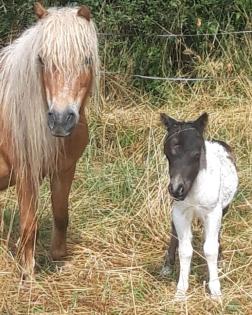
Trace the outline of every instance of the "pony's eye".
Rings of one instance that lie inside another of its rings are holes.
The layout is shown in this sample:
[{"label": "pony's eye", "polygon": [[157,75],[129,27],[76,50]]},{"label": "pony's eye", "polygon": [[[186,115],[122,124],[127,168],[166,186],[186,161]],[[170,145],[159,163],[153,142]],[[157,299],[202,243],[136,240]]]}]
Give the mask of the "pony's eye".
[{"label": "pony's eye", "polygon": [[84,64],[90,66],[92,65],[92,57],[85,57]]},{"label": "pony's eye", "polygon": [[41,57],[39,55],[38,58],[39,62],[43,67],[44,65],[44,63]]}]

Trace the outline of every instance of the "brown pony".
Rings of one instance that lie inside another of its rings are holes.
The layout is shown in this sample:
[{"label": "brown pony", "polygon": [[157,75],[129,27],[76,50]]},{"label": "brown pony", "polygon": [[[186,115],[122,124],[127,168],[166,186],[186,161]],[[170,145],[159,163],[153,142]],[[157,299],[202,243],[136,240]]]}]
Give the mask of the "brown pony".
[{"label": "brown pony", "polygon": [[0,52],[0,132],[1,136],[0,147],[0,190],[6,189],[9,185],[16,185],[20,214],[20,246],[24,275],[33,275],[37,224],[36,213],[38,206],[39,185],[46,175],[50,176],[52,207],[53,209],[54,225],[51,249],[52,258],[57,260],[66,255],[66,234],[68,222],[68,198],[75,171],[76,163],[82,154],[88,142],[88,129],[84,109],[92,89],[97,92],[98,74],[99,65],[97,35],[95,26],[91,19],[89,9],[84,6],[76,8],[53,8],[46,10],[41,4],[35,3],[35,13],[38,18],[37,23],[25,32],[13,43]]}]

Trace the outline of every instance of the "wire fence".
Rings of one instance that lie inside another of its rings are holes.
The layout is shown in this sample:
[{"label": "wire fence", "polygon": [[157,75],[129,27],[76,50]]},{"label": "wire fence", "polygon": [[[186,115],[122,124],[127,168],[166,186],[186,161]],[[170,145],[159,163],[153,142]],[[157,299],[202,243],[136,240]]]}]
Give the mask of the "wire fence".
[{"label": "wire fence", "polygon": [[[162,77],[143,75],[138,74],[126,75],[118,72],[100,71],[101,76],[102,75],[118,75],[122,77],[128,77],[141,79],[148,80],[168,81],[175,82],[182,82],[186,83],[193,82],[208,82],[227,81],[231,81],[236,79],[240,77],[239,76],[225,77],[211,77],[201,78],[197,77],[193,78],[179,77]],[[247,80],[252,81],[252,77],[245,76]]]},{"label": "wire fence", "polygon": [[[244,30],[242,31],[227,31],[212,33],[208,33],[186,34],[175,34],[171,33],[161,34],[146,34],[120,33],[98,33],[98,37],[131,37],[152,38],[154,37],[166,39],[169,38],[177,38],[200,37],[212,37],[217,38],[218,36],[235,35],[252,35],[252,30]],[[181,77],[164,77],[147,75],[139,74],[129,74],[125,75],[125,74],[119,72],[105,71],[100,71],[100,75],[118,75],[123,77],[128,76],[126,77],[131,77],[136,79],[151,80],[167,81],[180,82],[203,82],[228,80],[232,80],[238,78],[233,76],[219,77],[203,77],[201,78],[197,77],[193,78]],[[249,80],[252,80],[252,77],[248,77]],[[1,44],[0,47],[1,49]]]},{"label": "wire fence", "polygon": [[[153,80],[166,81],[183,82],[185,83],[203,81],[209,82],[210,81],[230,81],[238,78],[238,76],[215,77],[208,77],[196,78],[176,77],[164,77],[152,76],[136,74],[123,74],[119,72],[104,71],[100,71],[101,76],[102,75],[112,75],[116,76],[117,75],[123,77],[129,77],[142,79],[147,80]],[[247,77],[247,79],[252,81],[252,77]]]},{"label": "wire fence", "polygon": [[[252,30],[244,30],[242,31],[229,31],[231,32],[226,31],[213,33],[209,33],[187,34],[174,34],[170,33],[166,34],[146,34],[142,35],[130,33],[98,33],[98,36],[103,37],[141,37],[151,38],[155,37],[160,38],[174,38],[195,37],[199,37],[203,36],[208,37],[214,37],[230,35],[252,35]],[[151,80],[167,81],[180,82],[203,82],[229,80],[233,80],[238,78],[233,76],[219,77],[204,77],[200,78],[196,77],[195,78],[179,77],[164,77],[154,76],[139,74],[130,74],[125,75],[119,72],[104,71],[99,72],[103,75],[117,75],[130,77],[138,79]],[[252,80],[252,77],[248,77],[249,80]]]},{"label": "wire fence", "polygon": [[129,33],[116,33],[118,34],[112,33],[98,33],[99,36],[112,37],[152,37],[150,38],[156,37],[165,38],[184,37],[194,37],[207,36],[216,37],[224,35],[231,35],[248,34],[252,34],[252,30],[246,30],[242,31],[229,31],[231,32],[226,31],[214,33],[207,33],[187,34],[174,34],[170,33],[166,34],[144,34],[144,35]]}]

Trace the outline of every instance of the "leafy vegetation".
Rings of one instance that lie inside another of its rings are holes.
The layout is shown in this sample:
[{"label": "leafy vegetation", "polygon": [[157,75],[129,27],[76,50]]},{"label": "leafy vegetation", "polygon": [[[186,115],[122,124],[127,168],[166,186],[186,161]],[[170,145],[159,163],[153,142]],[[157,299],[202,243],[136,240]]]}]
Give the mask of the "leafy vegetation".
[{"label": "leafy vegetation", "polygon": [[[182,75],[190,77],[198,76],[197,67],[207,58],[225,58],[225,50],[232,43],[238,51],[243,48],[244,43],[251,34],[221,35],[216,36],[202,34],[213,34],[225,32],[240,31],[251,29],[252,21],[252,2],[248,0],[203,0],[199,1],[189,0],[172,0],[168,2],[159,0],[146,1],[142,0],[126,0],[108,1],[98,0],[64,1],[46,0],[44,5],[51,6],[85,4],[90,7],[99,31],[108,35],[100,35],[100,50],[104,68],[108,71],[118,72],[122,75],[138,74],[154,76],[175,76]],[[34,19],[32,11],[33,0],[19,0],[9,1],[3,0],[0,17],[0,38],[5,39],[7,35],[14,34],[14,36],[28,26]],[[143,87],[156,94],[160,94],[160,82],[134,79],[134,84],[139,87]],[[161,34],[185,34],[187,37],[156,37]]]}]

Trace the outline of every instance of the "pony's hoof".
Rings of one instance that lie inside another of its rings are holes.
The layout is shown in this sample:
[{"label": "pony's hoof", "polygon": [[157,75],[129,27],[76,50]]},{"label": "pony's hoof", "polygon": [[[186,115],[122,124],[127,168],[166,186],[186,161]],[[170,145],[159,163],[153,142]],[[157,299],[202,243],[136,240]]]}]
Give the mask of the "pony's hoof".
[{"label": "pony's hoof", "polygon": [[32,273],[23,272],[21,277],[20,284],[21,285],[19,285],[21,289],[27,291],[25,290],[30,290],[30,289],[32,285],[35,281],[35,277],[34,273],[30,274]]},{"label": "pony's hoof", "polygon": [[186,294],[187,293],[181,290],[177,290],[177,292],[176,292],[174,300],[177,302],[182,302],[186,301],[187,297]]},{"label": "pony's hoof", "polygon": [[35,260],[33,256],[31,259],[27,260],[26,261],[23,257],[22,266],[21,282],[21,286],[25,285],[26,286],[31,283],[34,282],[35,278]]},{"label": "pony's hoof", "polygon": [[55,261],[59,261],[63,259],[67,254],[66,249],[64,248],[59,248],[57,249],[51,249],[50,253],[51,255],[52,260]]},{"label": "pony's hoof", "polygon": [[173,270],[170,266],[163,266],[160,272],[160,276],[164,278],[170,276],[172,274]]}]

